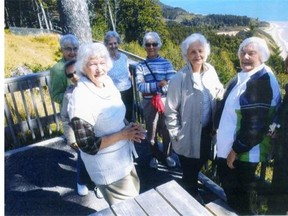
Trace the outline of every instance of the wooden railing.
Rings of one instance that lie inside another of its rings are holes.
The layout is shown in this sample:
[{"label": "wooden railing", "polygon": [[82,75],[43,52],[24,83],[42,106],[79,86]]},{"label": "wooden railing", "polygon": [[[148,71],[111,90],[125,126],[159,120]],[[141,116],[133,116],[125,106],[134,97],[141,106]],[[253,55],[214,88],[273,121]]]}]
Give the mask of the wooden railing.
[{"label": "wooden railing", "polygon": [[35,73],[27,75],[4,79],[4,105],[5,127],[5,149],[8,148],[18,147],[27,144],[35,142],[37,140],[43,139],[51,137],[53,129],[52,128],[52,124],[54,125],[56,133],[60,131],[60,122],[59,109],[56,104],[52,101],[49,91],[49,83],[50,75],[48,70],[43,72]]}]

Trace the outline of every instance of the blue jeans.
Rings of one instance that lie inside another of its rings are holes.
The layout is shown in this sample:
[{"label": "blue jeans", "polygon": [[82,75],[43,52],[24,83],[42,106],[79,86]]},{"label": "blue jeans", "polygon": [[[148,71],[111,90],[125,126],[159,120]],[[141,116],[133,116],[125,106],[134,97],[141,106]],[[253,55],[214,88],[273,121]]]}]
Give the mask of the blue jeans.
[{"label": "blue jeans", "polygon": [[77,183],[81,185],[86,185],[91,184],[92,180],[91,180],[89,175],[87,171],[83,161],[81,157],[80,151],[78,151],[77,154]]}]

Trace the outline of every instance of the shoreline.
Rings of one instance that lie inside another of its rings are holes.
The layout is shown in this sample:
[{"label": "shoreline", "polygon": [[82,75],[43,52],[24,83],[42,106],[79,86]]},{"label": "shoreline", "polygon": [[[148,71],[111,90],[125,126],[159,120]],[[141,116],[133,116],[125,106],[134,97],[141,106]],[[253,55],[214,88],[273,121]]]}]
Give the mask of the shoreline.
[{"label": "shoreline", "polygon": [[[270,26],[266,28],[262,29],[267,33],[271,35],[271,36],[279,47],[281,51],[281,54],[280,54],[283,59],[286,59],[288,50],[288,22],[282,21],[284,22],[269,21]],[[286,41],[283,37],[287,38]]]}]

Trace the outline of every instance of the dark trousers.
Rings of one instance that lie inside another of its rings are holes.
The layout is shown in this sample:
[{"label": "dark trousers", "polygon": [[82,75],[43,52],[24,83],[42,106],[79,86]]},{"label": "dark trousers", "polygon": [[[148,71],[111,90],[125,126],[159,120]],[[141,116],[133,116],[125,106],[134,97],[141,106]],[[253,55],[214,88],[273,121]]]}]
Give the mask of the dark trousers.
[{"label": "dark trousers", "polygon": [[227,198],[227,202],[229,206],[239,214],[246,214],[251,215],[252,213],[251,199],[255,181],[255,173],[258,163],[243,162],[239,161],[234,162],[235,169],[230,169],[227,165],[227,160],[222,158],[218,158],[217,163],[217,169],[219,176],[220,183],[224,190]]},{"label": "dark trousers", "polygon": [[178,155],[180,162],[183,174],[182,181],[183,179],[184,186],[187,191],[193,195],[196,195],[198,192],[198,175],[200,171],[204,164],[208,161],[211,151],[211,127],[210,125],[208,126],[203,128],[201,134],[200,158],[189,158],[182,155]]},{"label": "dark trousers", "polygon": [[77,153],[77,183],[81,185],[87,185],[92,183],[92,180],[91,180],[89,175],[87,171],[84,163],[81,157],[81,155],[79,151]]},{"label": "dark trousers", "polygon": [[133,92],[133,88],[131,87],[130,89],[123,91],[120,92],[121,96],[121,98],[126,108],[126,113],[125,117],[128,122],[134,121],[134,117],[133,108],[134,104],[132,103],[134,103]]}]

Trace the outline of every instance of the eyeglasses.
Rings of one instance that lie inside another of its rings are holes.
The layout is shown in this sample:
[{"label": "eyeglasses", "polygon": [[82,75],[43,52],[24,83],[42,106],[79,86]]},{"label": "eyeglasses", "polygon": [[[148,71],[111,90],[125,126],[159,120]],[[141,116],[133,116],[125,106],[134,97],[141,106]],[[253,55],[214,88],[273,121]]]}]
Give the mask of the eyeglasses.
[{"label": "eyeglasses", "polygon": [[66,77],[70,79],[74,77],[74,74],[76,74],[76,71],[72,72],[74,73],[70,73],[66,74]]},{"label": "eyeglasses", "polygon": [[158,43],[145,43],[146,48],[147,47],[151,47],[151,44],[153,47],[157,47],[158,45]]},{"label": "eyeglasses", "polygon": [[111,42],[113,43],[108,43],[109,46],[116,45],[119,43],[117,42]]},{"label": "eyeglasses", "polygon": [[62,49],[69,52],[75,51],[73,52],[76,52],[78,51],[78,47],[72,47],[74,48],[70,47],[66,47]]}]

